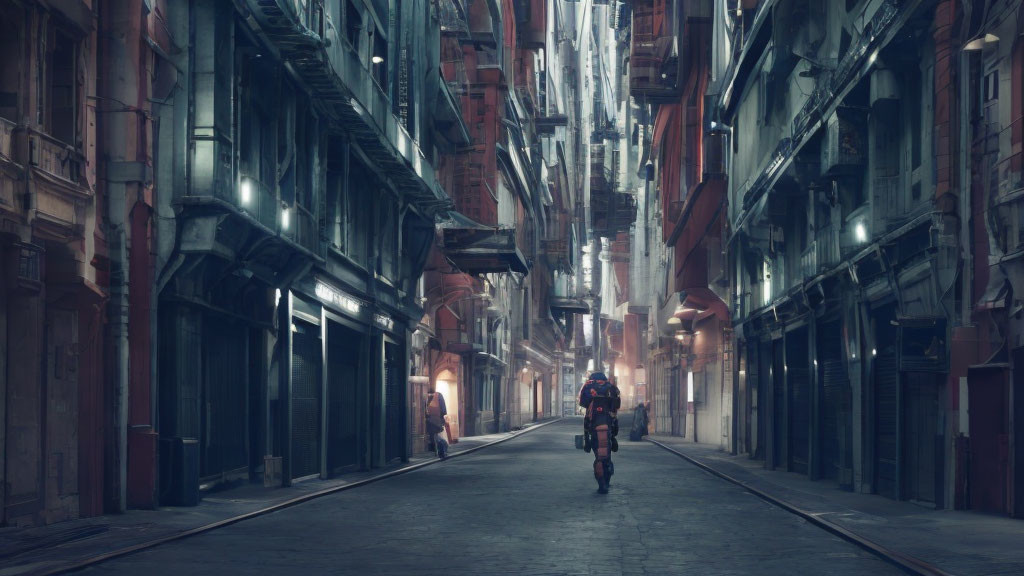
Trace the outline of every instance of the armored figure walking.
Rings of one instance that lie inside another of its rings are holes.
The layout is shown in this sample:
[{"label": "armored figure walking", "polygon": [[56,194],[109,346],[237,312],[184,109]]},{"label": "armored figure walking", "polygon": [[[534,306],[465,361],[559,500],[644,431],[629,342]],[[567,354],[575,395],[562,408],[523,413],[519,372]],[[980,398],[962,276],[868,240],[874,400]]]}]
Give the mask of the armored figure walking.
[{"label": "armored figure walking", "polygon": [[621,404],[620,394],[616,385],[601,372],[594,372],[581,389],[578,402],[586,411],[584,422],[584,450],[588,452],[593,451],[595,457],[594,464],[594,474],[598,484],[598,491],[603,494],[608,492],[609,482],[614,470],[610,454],[618,450],[617,439],[618,427],[617,412]]}]

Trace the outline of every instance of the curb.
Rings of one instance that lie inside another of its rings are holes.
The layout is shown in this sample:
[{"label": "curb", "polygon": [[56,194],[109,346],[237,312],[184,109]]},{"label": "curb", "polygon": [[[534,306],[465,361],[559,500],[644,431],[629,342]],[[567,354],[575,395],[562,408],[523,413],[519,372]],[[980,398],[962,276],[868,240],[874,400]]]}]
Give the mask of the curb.
[{"label": "curb", "polygon": [[[27,573],[44,576],[74,572],[110,560],[129,555],[167,543],[197,535],[301,504],[321,497],[355,488],[411,472],[429,466],[441,463],[441,459],[431,459],[424,462],[409,465],[368,478],[302,495],[270,506],[163,537],[60,566]],[[535,430],[564,419],[560,417],[535,424],[525,429],[511,433],[505,437],[449,455],[447,461],[456,458],[512,440]]]},{"label": "curb", "polygon": [[656,445],[715,476],[738,486],[767,502],[800,517],[806,521],[865,550],[911,574],[922,576],[953,576],[953,575],[927,562],[880,545],[839,525],[821,518],[788,502],[775,497],[743,481],[734,478],[656,440],[646,438],[646,441]]}]

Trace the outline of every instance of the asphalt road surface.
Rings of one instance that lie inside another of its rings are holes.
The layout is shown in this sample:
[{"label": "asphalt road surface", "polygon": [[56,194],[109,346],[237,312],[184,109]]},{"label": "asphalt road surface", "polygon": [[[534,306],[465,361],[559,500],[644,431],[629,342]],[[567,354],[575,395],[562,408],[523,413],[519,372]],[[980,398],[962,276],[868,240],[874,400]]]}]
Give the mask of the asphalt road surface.
[{"label": "asphalt road surface", "polygon": [[468,574],[560,575],[565,574],[872,574],[901,574],[896,568],[846,542],[718,478],[649,443],[628,442],[628,426],[623,427],[610,494],[598,495],[592,473],[592,456],[573,448],[573,435],[579,432],[582,419],[567,419],[466,456],[94,566],[82,574],[166,575],[281,574]]}]

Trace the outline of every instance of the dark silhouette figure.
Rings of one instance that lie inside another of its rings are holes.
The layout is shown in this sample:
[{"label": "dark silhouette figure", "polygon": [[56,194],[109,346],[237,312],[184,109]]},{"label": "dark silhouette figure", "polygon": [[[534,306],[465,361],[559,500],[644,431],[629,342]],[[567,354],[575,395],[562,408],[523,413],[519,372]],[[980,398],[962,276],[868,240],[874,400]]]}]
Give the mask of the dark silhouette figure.
[{"label": "dark silhouette figure", "polygon": [[431,389],[427,394],[426,427],[429,449],[433,451],[443,460],[447,457],[448,444],[444,437],[445,425],[445,419],[447,412],[445,401],[441,394]]},{"label": "dark silhouette figure", "polygon": [[640,441],[642,437],[649,434],[648,426],[649,422],[649,416],[647,408],[644,403],[639,403],[634,410],[634,417],[630,432],[630,441]]}]

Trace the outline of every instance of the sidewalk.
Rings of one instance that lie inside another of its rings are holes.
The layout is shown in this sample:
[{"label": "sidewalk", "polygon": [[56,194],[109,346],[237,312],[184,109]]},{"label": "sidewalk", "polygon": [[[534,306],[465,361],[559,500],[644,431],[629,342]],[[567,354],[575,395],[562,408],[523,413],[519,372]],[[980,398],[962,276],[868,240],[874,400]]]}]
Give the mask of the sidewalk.
[{"label": "sidewalk", "polygon": [[[311,479],[286,488],[266,488],[256,484],[248,484],[232,489],[206,493],[197,507],[166,507],[155,510],[130,510],[126,513],[74,520],[41,527],[25,528],[0,528],[0,576],[50,574],[78,567],[93,558],[110,555],[115,556],[134,548],[146,548],[170,539],[174,539],[205,531],[328,494],[440,462],[432,453],[416,454],[408,463],[364,472],[355,472],[327,480]],[[529,425],[520,431],[462,438],[448,450],[450,459],[520,435],[558,419],[552,419]]]},{"label": "sidewalk", "polygon": [[908,502],[899,502],[880,496],[842,491],[829,481],[811,481],[801,474],[764,470],[761,462],[719,451],[717,446],[694,444],[677,437],[651,436],[649,439],[701,464],[718,474],[727,476],[813,522],[849,540],[857,540],[879,553],[904,564],[905,568],[923,574],[990,575],[1001,574],[1024,574],[1024,520],[964,511],[936,510]]}]

